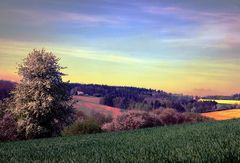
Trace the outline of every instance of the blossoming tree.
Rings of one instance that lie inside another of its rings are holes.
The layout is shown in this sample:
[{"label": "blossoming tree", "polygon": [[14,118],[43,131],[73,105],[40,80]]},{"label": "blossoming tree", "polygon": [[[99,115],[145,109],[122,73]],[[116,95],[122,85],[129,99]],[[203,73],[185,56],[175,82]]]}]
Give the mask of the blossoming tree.
[{"label": "blossoming tree", "polygon": [[16,116],[17,120],[18,132],[21,137],[26,139],[33,138],[47,137],[56,136],[60,134],[63,128],[73,122],[74,118],[74,112],[71,104],[71,99],[67,91],[66,83],[63,82],[62,77],[64,75],[60,70],[64,68],[58,65],[59,59],[54,55],[50,52],[46,52],[45,50],[34,50],[23,60],[23,63],[19,65],[18,69],[18,73],[22,78],[16,88],[12,93],[12,113]]}]

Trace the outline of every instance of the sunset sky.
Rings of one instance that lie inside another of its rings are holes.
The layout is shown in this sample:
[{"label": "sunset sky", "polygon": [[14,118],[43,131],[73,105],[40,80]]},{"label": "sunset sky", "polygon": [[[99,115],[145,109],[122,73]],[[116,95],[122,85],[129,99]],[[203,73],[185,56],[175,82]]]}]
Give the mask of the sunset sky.
[{"label": "sunset sky", "polygon": [[213,95],[218,94],[227,95],[240,92],[240,0],[234,0],[161,0],[130,0],[126,1],[112,0],[23,0],[1,0],[0,5],[0,79],[19,81],[15,66],[34,48],[44,48],[61,58],[60,64],[69,68],[63,71],[69,75],[63,78],[72,82],[143,87],[164,90],[169,92],[196,95]]}]

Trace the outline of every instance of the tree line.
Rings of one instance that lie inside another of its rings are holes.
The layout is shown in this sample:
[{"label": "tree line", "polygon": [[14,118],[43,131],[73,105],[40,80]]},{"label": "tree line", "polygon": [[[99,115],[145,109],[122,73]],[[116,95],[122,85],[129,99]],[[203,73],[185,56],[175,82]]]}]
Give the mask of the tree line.
[{"label": "tree line", "polygon": [[168,93],[161,90],[148,89],[144,88],[129,87],[121,86],[112,86],[92,84],[81,84],[75,83],[73,84],[69,83],[69,87],[72,95],[77,95],[77,91],[80,91],[90,96],[102,97],[100,101],[101,104],[120,108],[124,110],[128,110],[135,109],[148,111],[161,108],[172,108],[179,112],[206,112],[213,111],[217,110],[217,103],[212,101],[198,101],[198,98],[191,96],[184,96],[186,95]]},{"label": "tree line", "polygon": [[204,99],[208,99],[223,100],[240,100],[240,93],[236,94],[234,94],[230,96],[206,96],[202,98]]}]

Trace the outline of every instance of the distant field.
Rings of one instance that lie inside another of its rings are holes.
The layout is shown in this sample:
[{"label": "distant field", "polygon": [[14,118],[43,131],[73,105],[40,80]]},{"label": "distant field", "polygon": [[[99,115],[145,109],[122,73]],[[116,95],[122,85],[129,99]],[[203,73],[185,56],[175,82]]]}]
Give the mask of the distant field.
[{"label": "distant field", "polygon": [[208,122],[192,124],[177,125],[164,127],[141,129],[132,131],[124,132],[107,133],[67,137],[62,137],[45,139],[41,139],[4,143],[0,143],[0,162],[105,162],[174,162],[240,162],[240,120],[226,120],[228,121]]},{"label": "distant field", "polygon": [[85,114],[90,115],[92,111],[100,112],[107,115],[112,114],[110,115],[116,116],[121,114],[121,110],[118,108],[108,106],[99,104],[100,100],[101,99],[97,97],[93,97],[77,96],[73,96],[73,99],[77,101],[77,102],[78,103],[74,104],[74,108],[78,110],[83,111]]},{"label": "distant field", "polygon": [[222,100],[208,99],[201,99],[198,101],[214,101],[218,103],[219,104],[229,104],[234,105],[235,104],[240,105],[240,100]]},{"label": "distant field", "polygon": [[100,99],[102,98],[98,97],[86,96],[74,96],[72,97],[76,100],[87,102],[95,103],[96,104],[100,104]]},{"label": "distant field", "polygon": [[214,112],[202,113],[202,115],[208,117],[212,118],[216,120],[224,120],[236,118],[240,118],[240,109],[233,109],[229,110],[217,111]]}]

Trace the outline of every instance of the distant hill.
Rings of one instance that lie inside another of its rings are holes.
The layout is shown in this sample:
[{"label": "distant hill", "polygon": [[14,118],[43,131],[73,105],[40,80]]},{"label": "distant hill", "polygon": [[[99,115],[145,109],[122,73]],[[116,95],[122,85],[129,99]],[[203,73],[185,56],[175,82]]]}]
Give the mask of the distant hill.
[{"label": "distant hill", "polygon": [[235,94],[230,96],[206,96],[202,98],[204,99],[208,99],[223,100],[240,100],[240,93]]},{"label": "distant hill", "polygon": [[73,106],[76,110],[76,111],[80,111],[89,116],[91,116],[93,112],[98,112],[106,115],[106,116],[110,115],[112,116],[116,116],[121,114],[121,110],[119,108],[109,107],[111,106],[102,105],[98,102],[100,102],[100,97],[82,96],[73,96],[73,99],[75,102]]},{"label": "distant hill", "polygon": [[80,91],[84,93],[86,95],[98,97],[102,97],[107,95],[111,93],[115,93],[119,95],[126,95],[130,96],[132,94],[138,95],[140,94],[145,96],[164,97],[169,97],[173,94],[169,93],[167,93],[161,90],[148,89],[144,88],[133,87],[125,86],[113,86],[94,84],[87,84],[73,83],[69,83],[68,86],[71,90],[71,94],[76,95],[77,95],[77,92]]},{"label": "distant hill", "polygon": [[[145,110],[149,110],[163,108],[172,108],[180,112],[201,112],[199,113],[221,110],[233,109],[237,106],[231,105],[226,106],[221,105],[216,102],[212,101],[199,101],[200,97],[189,96],[178,94],[168,93],[164,91],[151,89],[133,87],[121,86],[112,86],[92,84],[86,84],[72,83],[68,85],[72,95],[82,95],[87,96],[102,97],[100,103],[101,104],[106,105],[112,107],[120,108],[124,110],[135,109]],[[202,99],[236,100],[240,100],[240,94],[235,94],[231,96],[207,96]]]},{"label": "distant hill", "polygon": [[15,87],[16,83],[14,82],[4,80],[0,80],[0,100],[1,100],[9,96],[10,91]]},{"label": "distant hill", "polygon": [[[198,101],[198,99],[192,96],[188,96],[177,94],[168,93],[164,91],[151,89],[133,87],[121,86],[112,86],[93,84],[67,83],[67,86],[71,95],[79,95],[86,96],[101,97],[100,104],[105,105],[116,108],[119,108],[125,110],[133,109],[148,110],[163,108],[172,108],[180,112],[206,112],[219,110],[216,102],[208,101]],[[9,81],[4,80],[0,80],[0,100],[9,96],[9,92],[15,87],[16,83]],[[227,99],[240,100],[240,94],[236,94],[232,96],[208,96],[204,98],[221,99]],[[228,109],[227,107],[222,109]]]},{"label": "distant hill", "polygon": [[176,94],[168,93],[161,90],[148,89],[144,88],[131,87],[121,86],[112,86],[92,84],[88,84],[70,83],[68,85],[71,95],[92,96],[97,97],[101,97],[100,104],[106,105],[112,107],[119,108],[125,110],[134,109],[145,110],[149,110],[163,108],[172,108],[180,112],[202,112],[215,111],[217,107],[216,106],[216,102],[198,102],[198,99],[192,96],[187,96]]}]

